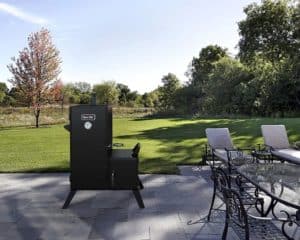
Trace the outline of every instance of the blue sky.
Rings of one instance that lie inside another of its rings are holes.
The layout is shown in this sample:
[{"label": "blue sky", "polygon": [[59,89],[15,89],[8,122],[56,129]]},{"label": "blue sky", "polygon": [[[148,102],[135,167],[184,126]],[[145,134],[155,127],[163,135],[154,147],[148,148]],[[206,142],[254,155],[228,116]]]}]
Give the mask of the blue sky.
[{"label": "blue sky", "polygon": [[60,52],[63,63],[61,77],[64,82],[86,81],[92,84],[100,83],[105,80],[112,80],[128,85],[132,90],[136,90],[141,93],[155,89],[161,82],[162,76],[170,72],[175,73],[183,83],[187,80],[184,74],[193,57],[199,54],[200,49],[210,44],[218,44],[229,49],[233,55],[237,52],[236,46],[239,39],[237,22],[244,18],[243,8],[255,0],[122,0],[85,0],[77,1],[48,0],[0,1],[0,34],[1,38],[0,51],[0,81],[6,81],[11,75],[5,66],[11,62],[10,58],[17,55],[19,50],[23,49],[27,43],[27,36],[32,32],[37,31],[42,27],[46,27],[51,31],[53,40]]}]

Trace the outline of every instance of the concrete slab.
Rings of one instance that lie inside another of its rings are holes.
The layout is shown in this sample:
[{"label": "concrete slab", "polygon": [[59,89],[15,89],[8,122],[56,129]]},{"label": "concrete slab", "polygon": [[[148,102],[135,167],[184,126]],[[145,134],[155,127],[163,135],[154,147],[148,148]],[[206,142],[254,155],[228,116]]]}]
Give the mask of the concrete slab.
[{"label": "concrete slab", "polygon": [[0,223],[14,223],[16,222],[18,217],[18,213],[17,213],[16,209],[8,207],[7,205],[0,205]]},{"label": "concrete slab", "polygon": [[0,223],[0,229],[1,233],[0,236],[0,240],[6,240],[11,239],[18,240],[22,240],[26,239],[23,237],[25,237],[22,232],[18,231],[17,226],[13,224],[8,225],[6,224]]},{"label": "concrete slab", "polygon": [[96,209],[103,208],[128,208],[129,200],[132,195],[133,195],[132,191],[118,190],[120,191],[107,190],[103,190],[98,192],[92,203],[91,207]]},{"label": "concrete slab", "polygon": [[[212,182],[210,178],[210,169],[206,166],[179,166],[182,175],[145,174],[140,176],[145,188],[141,192],[146,208],[140,210],[131,191],[77,191],[68,209],[62,210],[61,208],[69,191],[69,174],[60,173],[50,174],[0,174],[0,240],[7,239],[25,240],[30,239],[48,240],[75,239],[86,240],[90,239],[97,240],[103,239],[116,240],[122,239],[137,240],[177,240],[204,240],[221,239],[225,217],[217,214],[219,212],[214,210],[211,222],[207,222],[207,217],[212,195]],[[230,229],[228,235],[228,239],[238,240],[236,234]],[[214,207],[222,209],[222,203],[218,198]]]},{"label": "concrete slab", "polygon": [[134,239],[149,239],[149,227],[141,221],[136,221],[136,219],[132,219],[131,221],[128,221],[127,209],[101,209],[95,219],[94,224],[93,222],[92,230],[89,236],[89,239]]}]

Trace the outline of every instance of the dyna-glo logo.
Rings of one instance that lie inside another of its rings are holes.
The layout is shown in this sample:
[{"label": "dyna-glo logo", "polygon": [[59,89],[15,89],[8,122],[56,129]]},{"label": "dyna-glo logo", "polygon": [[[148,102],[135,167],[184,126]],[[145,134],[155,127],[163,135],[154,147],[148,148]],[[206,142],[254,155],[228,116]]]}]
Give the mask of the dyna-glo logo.
[{"label": "dyna-glo logo", "polygon": [[96,119],[96,115],[94,114],[81,114],[81,120],[84,121],[95,121]]}]

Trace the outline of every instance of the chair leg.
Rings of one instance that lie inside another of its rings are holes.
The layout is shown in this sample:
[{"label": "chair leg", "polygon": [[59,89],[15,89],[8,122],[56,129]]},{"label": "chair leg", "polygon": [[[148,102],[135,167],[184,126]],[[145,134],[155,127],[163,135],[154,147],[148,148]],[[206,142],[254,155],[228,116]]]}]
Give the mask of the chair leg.
[{"label": "chair leg", "polygon": [[216,187],[214,182],[213,193],[212,199],[209,211],[207,218],[207,221],[210,221],[210,218],[211,214],[214,204],[216,193]]},{"label": "chair leg", "polygon": [[226,222],[225,225],[222,236],[222,240],[226,240],[227,236],[228,228],[228,222]]},{"label": "chair leg", "polygon": [[250,232],[249,234],[249,228],[248,221],[245,227],[245,240],[249,240],[250,238],[250,234],[249,236]]},{"label": "chair leg", "polygon": [[138,181],[140,189],[144,189],[144,187],[139,177],[138,176]]}]

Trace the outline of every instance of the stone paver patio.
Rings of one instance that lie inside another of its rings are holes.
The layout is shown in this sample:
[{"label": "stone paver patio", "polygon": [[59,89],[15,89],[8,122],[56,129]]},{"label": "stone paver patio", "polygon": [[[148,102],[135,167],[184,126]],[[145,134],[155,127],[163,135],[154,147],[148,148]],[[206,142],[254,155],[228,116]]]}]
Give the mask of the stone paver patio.
[{"label": "stone paver patio", "polygon": [[[140,210],[131,191],[78,191],[68,209],[62,211],[61,207],[69,190],[69,174],[0,174],[0,240],[48,240],[75,239],[82,240],[91,239],[98,240],[102,239],[155,240],[185,240],[190,239],[197,240],[220,239],[224,224],[224,218],[213,217],[211,222],[207,223],[205,218],[210,204],[212,192],[212,184],[209,178],[209,167],[200,168],[189,166],[181,166],[181,175],[140,175],[141,179],[145,187],[141,192],[146,208]],[[228,239],[238,239],[234,232],[230,229]]]}]

